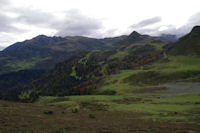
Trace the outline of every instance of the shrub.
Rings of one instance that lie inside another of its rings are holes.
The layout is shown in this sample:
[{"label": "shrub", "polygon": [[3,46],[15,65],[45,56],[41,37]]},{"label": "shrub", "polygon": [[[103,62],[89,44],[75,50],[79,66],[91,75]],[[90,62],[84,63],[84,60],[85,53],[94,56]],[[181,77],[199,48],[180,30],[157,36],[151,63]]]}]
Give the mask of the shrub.
[{"label": "shrub", "polygon": [[65,114],[64,110],[63,112],[62,110],[61,114]]},{"label": "shrub", "polygon": [[107,111],[109,106],[109,105],[99,103],[91,102],[82,102],[81,105],[82,110],[83,109],[96,110],[103,111]]},{"label": "shrub", "polygon": [[117,92],[113,90],[106,90],[101,93],[103,95],[115,95]]},{"label": "shrub", "polygon": [[30,90],[26,91],[22,91],[18,97],[21,102],[27,102],[31,103],[35,101],[39,96],[37,91],[33,90]]},{"label": "shrub", "polygon": [[78,113],[80,111],[76,108],[74,108],[73,110],[72,108],[72,113]]},{"label": "shrub", "polygon": [[49,115],[53,114],[53,111],[46,111],[43,113]]},{"label": "shrub", "polygon": [[95,116],[94,114],[93,114],[89,114],[89,118],[93,118],[94,120]]}]

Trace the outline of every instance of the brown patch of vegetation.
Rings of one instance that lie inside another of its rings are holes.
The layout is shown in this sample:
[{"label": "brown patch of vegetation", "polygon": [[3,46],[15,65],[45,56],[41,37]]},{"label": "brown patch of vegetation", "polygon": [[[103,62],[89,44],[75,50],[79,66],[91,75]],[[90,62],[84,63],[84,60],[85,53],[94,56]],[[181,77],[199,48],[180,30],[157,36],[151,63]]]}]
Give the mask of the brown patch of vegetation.
[{"label": "brown patch of vegetation", "polygon": [[148,88],[136,90],[133,91],[133,93],[153,93],[166,90],[168,89],[165,87],[154,87],[152,88]]}]

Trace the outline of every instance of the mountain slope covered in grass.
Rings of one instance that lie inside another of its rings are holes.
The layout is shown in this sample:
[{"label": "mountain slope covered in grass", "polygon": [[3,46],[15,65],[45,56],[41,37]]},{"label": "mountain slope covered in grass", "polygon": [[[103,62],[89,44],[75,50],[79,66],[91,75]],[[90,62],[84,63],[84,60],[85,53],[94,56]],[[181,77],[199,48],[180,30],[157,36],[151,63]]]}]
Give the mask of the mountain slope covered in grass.
[{"label": "mountain slope covered in grass", "polygon": [[[153,92],[166,91],[166,89],[163,85],[167,83],[178,81],[196,82],[200,81],[199,58],[195,55],[188,56],[187,54],[175,57],[172,51],[179,50],[176,43],[186,44],[181,42],[189,35],[185,36],[175,43],[166,46],[172,45],[170,48],[166,49],[165,43],[157,38],[152,37],[133,32],[116,47],[111,49],[100,51],[97,50],[80,54],[62,63],[57,64],[56,67],[42,77],[34,82],[28,88],[28,90],[37,91],[39,95],[56,95],[60,96],[69,95],[98,94],[133,94],[137,92],[147,92],[151,90]],[[195,40],[200,34],[196,34],[195,28],[189,34],[196,35],[191,37]],[[198,39],[196,43],[194,40],[192,44],[198,44]]]},{"label": "mountain slope covered in grass", "polygon": [[165,51],[161,48],[166,44],[157,38],[144,35],[140,35],[140,34],[134,31],[132,34],[122,41],[119,45],[114,48],[106,50],[101,51],[95,50],[77,55],[62,63],[57,64],[54,69],[53,69],[42,77],[42,78],[34,82],[29,88],[33,88],[41,93],[41,95],[71,95],[90,94],[97,93],[98,88],[103,80],[110,75],[117,74],[122,70],[128,70],[137,69],[146,64],[153,62],[162,57]]},{"label": "mountain slope covered in grass", "polygon": [[[174,55],[174,51],[178,51],[183,50],[178,47],[190,45],[190,49],[194,49],[193,47],[199,44],[198,39],[200,35],[197,31],[198,27],[195,27],[189,34],[179,39],[177,42],[168,44],[158,38],[140,34],[135,31],[122,41],[120,41],[118,45],[110,49],[100,50],[94,50],[77,54],[65,61],[57,64],[55,67],[41,77],[30,84],[19,88],[19,93],[16,93],[21,100],[30,100],[29,95],[38,95],[58,96],[75,95],[98,94],[112,95],[117,94],[117,95],[126,94],[134,95],[138,93],[152,93],[167,92],[168,88],[166,87],[173,82],[200,82],[200,61],[197,54],[195,54],[191,51],[191,55],[185,54],[181,54],[177,56]],[[189,39],[193,40],[193,42],[189,44],[184,38],[188,38],[189,35],[193,35]],[[198,47],[194,50],[198,51]]]}]

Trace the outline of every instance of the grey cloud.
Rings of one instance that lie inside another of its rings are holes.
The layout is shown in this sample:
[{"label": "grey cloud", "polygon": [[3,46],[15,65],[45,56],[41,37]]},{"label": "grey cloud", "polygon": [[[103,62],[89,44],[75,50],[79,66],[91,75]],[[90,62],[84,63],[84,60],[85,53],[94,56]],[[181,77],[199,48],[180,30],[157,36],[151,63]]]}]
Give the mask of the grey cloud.
[{"label": "grey cloud", "polygon": [[[10,9],[10,5],[9,0],[0,0],[0,39],[1,37],[0,42],[0,51],[4,49],[6,47],[3,45],[9,44],[7,43],[13,42],[13,38],[12,34],[21,33],[21,29],[19,29],[12,25],[16,22],[15,21],[14,19],[7,16],[6,16],[5,12],[6,12]],[[14,40],[16,40],[15,38]]]},{"label": "grey cloud", "polygon": [[[13,24],[19,23],[18,24],[30,25],[35,26],[39,28],[43,28],[52,29],[56,31],[58,36],[74,36],[78,35],[83,36],[92,36],[90,37],[96,36],[94,37],[99,36],[101,35],[99,31],[103,27],[101,21],[97,19],[91,18],[82,14],[82,13],[77,10],[73,10],[67,11],[65,13],[65,17],[64,19],[60,19],[56,16],[53,14],[47,12],[43,12],[40,10],[29,8],[21,8],[23,9],[16,8],[12,8],[8,6],[9,8],[4,9],[0,7],[0,37],[4,38],[0,40],[0,44],[5,45],[9,43],[14,42],[13,39],[11,42],[11,37],[14,35],[22,33],[27,32],[26,30],[22,29],[20,29]],[[10,17],[6,15],[6,12],[12,12],[18,15],[18,17],[14,18],[10,18]],[[9,36],[8,36],[4,34],[9,34]],[[8,4],[6,2],[5,0],[5,4]],[[0,5],[1,7],[1,2]]]},{"label": "grey cloud", "polygon": [[0,14],[0,32],[4,32],[9,31],[14,28],[12,27],[10,22],[13,21],[6,16],[2,14]]},{"label": "grey cloud", "polygon": [[161,22],[162,18],[160,16],[156,16],[158,17],[155,17],[143,20],[136,24],[134,24],[128,28],[132,29],[131,30],[131,31],[135,30],[139,32],[140,33],[145,34],[154,35],[159,31],[157,30],[161,27],[160,26],[156,26],[155,28],[155,26],[152,28],[147,28],[147,26],[150,26],[158,23]]},{"label": "grey cloud", "polygon": [[10,9],[13,7],[10,7],[10,3],[9,0],[0,0],[0,35],[2,32],[7,33],[12,33],[10,32],[14,33],[25,32],[25,30],[21,29],[18,28],[13,25],[17,22],[16,19],[12,18],[11,18],[5,14],[7,13],[5,12],[10,12]]},{"label": "grey cloud", "polygon": [[[113,29],[110,29],[104,32],[99,35],[99,38],[105,38],[105,37],[114,37],[114,36],[118,36],[119,34],[118,34],[118,29],[113,28]],[[121,35],[121,34],[120,34]]]},{"label": "grey cloud", "polygon": [[198,13],[194,14],[196,15],[191,16],[188,22],[188,24],[193,25],[199,25],[200,23],[200,12]]},{"label": "grey cloud", "polygon": [[[177,37],[180,37],[184,35],[186,30],[185,31],[185,27],[183,27],[178,29],[177,30],[175,26],[171,25],[160,25],[156,27],[149,29],[151,28],[142,28],[137,30],[139,33],[146,34],[154,36],[158,36],[162,34],[170,34],[177,35]],[[163,27],[163,26],[166,27],[166,30],[160,31],[159,29]]]},{"label": "grey cloud", "polygon": [[3,8],[5,6],[9,5],[9,0],[0,0],[0,7]]},{"label": "grey cloud", "polygon": [[189,32],[190,32],[190,31],[194,26],[199,25],[200,25],[200,19],[199,15],[200,17],[200,12],[198,13],[197,13],[191,16],[186,24],[178,29],[177,28],[177,33],[182,34],[180,33],[185,33],[185,34]]},{"label": "grey cloud", "polygon": [[158,30],[157,26],[156,28],[149,29],[149,28],[140,29],[136,30],[140,33],[146,34],[155,35],[157,33],[155,32],[159,32],[156,30]]},{"label": "grey cloud", "polygon": [[8,32],[16,30],[16,28],[12,26],[12,22],[13,20],[5,15],[4,14],[4,7],[8,5],[9,4],[8,0],[0,0],[0,33],[3,32]]},{"label": "grey cloud", "polygon": [[[13,35],[16,35],[16,33],[11,33],[5,32],[7,33],[3,32],[0,32],[0,39],[1,37],[0,42],[0,46],[3,46],[8,43],[10,44],[14,42],[17,38],[15,37],[18,37]],[[17,34],[17,35],[18,35],[19,34]]]},{"label": "grey cloud", "polygon": [[16,21],[22,23],[29,25],[33,25],[45,27],[49,27],[56,19],[57,18],[53,15],[49,13],[40,11],[36,9],[30,9],[26,8],[24,9],[13,9],[14,12],[19,14],[19,17],[16,18]]},{"label": "grey cloud", "polygon": [[[41,11],[41,10],[29,8],[20,8],[22,9],[16,8],[12,8],[10,7],[5,10],[4,9],[0,9],[1,12],[2,10],[2,13],[0,13],[0,36],[5,34],[4,33],[22,33],[27,32],[27,31],[18,28],[13,25],[17,23],[19,24],[32,25],[41,28],[53,29],[57,31],[56,35],[61,36],[74,36],[78,35],[83,36],[96,36],[100,35],[100,34],[99,30],[102,28],[102,24],[100,20],[92,18],[89,17],[84,15],[80,12],[79,11],[74,9],[75,10],[66,11],[65,14],[65,18],[63,19],[58,19],[54,14],[46,12]],[[12,12],[19,15],[19,16],[15,18],[11,18],[5,15],[6,12]],[[4,0],[0,0],[1,1],[6,4],[9,4]]]},{"label": "grey cloud", "polygon": [[82,14],[77,10],[74,9],[69,11],[65,12],[65,18],[62,20],[56,19],[58,18],[54,15],[46,12],[42,12],[38,10],[30,9],[14,9],[14,11],[20,15],[17,19],[16,21],[24,24],[38,26],[44,28],[49,28],[54,29],[58,31],[56,35],[61,36],[68,36],[68,35],[72,36],[81,35],[90,36],[94,36],[98,34],[98,30],[102,28],[102,25],[100,20],[94,19],[89,17]]},{"label": "grey cloud", "polygon": [[82,14],[77,10],[71,10],[67,12],[66,11],[66,16],[64,21],[57,23],[56,27],[58,31],[57,35],[62,36],[69,36],[67,35],[74,36],[78,35],[89,36],[94,36],[100,33],[97,32],[102,28],[102,24],[101,21],[96,19],[85,16]]},{"label": "grey cloud", "polygon": [[25,31],[20,29],[19,29],[13,26],[13,24],[15,21],[15,20],[4,15],[0,13],[0,32],[20,32]]},{"label": "grey cloud", "polygon": [[160,34],[166,33],[169,34],[174,34],[178,36],[179,37],[180,37],[190,32],[193,27],[197,25],[200,25],[200,13],[197,13],[191,16],[186,24],[178,28],[175,28],[177,27],[170,25],[172,26],[167,26],[167,29],[163,31],[162,30]]},{"label": "grey cloud", "polygon": [[131,26],[133,28],[142,28],[147,26],[152,25],[161,21],[163,19],[159,16],[157,17],[155,17],[148,19],[143,20],[138,23]]}]

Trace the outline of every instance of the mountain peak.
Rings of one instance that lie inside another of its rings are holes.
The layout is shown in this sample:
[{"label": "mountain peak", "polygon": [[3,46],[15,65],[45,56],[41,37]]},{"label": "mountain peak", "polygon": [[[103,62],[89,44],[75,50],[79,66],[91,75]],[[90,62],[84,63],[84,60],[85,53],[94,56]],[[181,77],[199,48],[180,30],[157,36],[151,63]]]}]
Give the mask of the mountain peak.
[{"label": "mountain peak", "polygon": [[137,32],[137,31],[133,31],[130,35],[131,36],[140,36],[142,35]]},{"label": "mountain peak", "polygon": [[128,44],[135,43],[136,42],[145,40],[148,36],[146,35],[142,35],[135,31],[134,31],[124,40],[124,44]]},{"label": "mountain peak", "polygon": [[193,28],[191,32],[193,34],[200,34],[200,26],[197,26],[193,27]]},{"label": "mountain peak", "polygon": [[141,41],[145,39],[144,38],[146,37],[146,35],[142,35],[139,33],[135,31],[134,31],[128,36],[128,40],[129,39],[135,42],[137,41]]},{"label": "mountain peak", "polygon": [[48,38],[48,36],[44,35],[39,35],[35,37],[32,39],[37,39],[44,38]]},{"label": "mountain peak", "polygon": [[191,31],[191,32],[181,38],[176,42],[174,44],[170,44],[171,50],[169,52],[174,55],[195,55],[200,56],[200,26],[195,26]]}]

